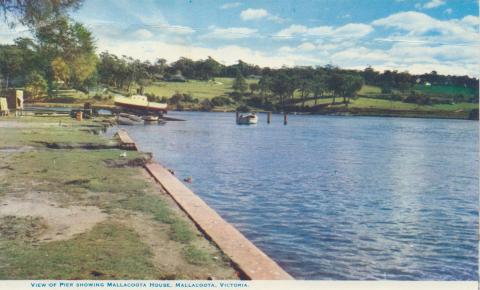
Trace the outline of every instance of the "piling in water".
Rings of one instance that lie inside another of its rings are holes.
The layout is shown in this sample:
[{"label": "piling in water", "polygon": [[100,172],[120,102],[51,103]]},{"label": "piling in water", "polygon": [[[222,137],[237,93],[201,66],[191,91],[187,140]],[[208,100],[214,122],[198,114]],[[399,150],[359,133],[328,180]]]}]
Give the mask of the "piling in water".
[{"label": "piling in water", "polygon": [[271,122],[271,115],[272,113],[271,112],[267,112],[267,123],[270,124]]},{"label": "piling in water", "polygon": [[284,125],[287,125],[288,121],[288,117],[287,113],[284,113]]}]

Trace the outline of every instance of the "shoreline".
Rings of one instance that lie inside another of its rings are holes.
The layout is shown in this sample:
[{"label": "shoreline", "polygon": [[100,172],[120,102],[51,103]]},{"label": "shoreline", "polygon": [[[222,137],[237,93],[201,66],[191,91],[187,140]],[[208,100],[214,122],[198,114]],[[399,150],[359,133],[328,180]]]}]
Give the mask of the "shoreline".
[{"label": "shoreline", "polygon": [[[447,119],[467,120],[478,121],[478,109],[476,114],[472,112],[473,110],[468,111],[430,110],[395,110],[387,109],[365,108],[335,108],[333,109],[325,109],[320,111],[310,112],[295,111],[287,113],[293,115],[310,115],[333,116],[348,116],[371,117],[389,117],[402,118]],[[27,103],[26,108],[30,107],[59,108],[69,108],[76,109],[83,108],[83,103]],[[219,113],[234,112],[237,110],[229,109],[214,109],[207,111],[193,109],[175,110],[169,110],[175,112],[200,112]],[[91,103],[95,106],[96,105],[107,108],[114,108],[114,105],[101,103]],[[253,111],[262,112],[266,112],[265,110],[252,108]],[[274,114],[282,114],[282,112],[271,112]]]}]

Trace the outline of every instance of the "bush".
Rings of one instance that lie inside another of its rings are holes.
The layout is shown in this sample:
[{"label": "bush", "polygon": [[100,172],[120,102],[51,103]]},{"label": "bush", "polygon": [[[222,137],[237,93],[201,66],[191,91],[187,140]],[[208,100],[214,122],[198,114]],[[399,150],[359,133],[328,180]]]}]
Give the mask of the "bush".
[{"label": "bush", "polygon": [[62,103],[74,103],[78,100],[76,98],[67,96],[61,96],[59,97],[50,98],[49,101],[49,102]]},{"label": "bush", "polygon": [[210,100],[206,99],[201,102],[201,107],[199,108],[203,111],[211,111],[213,107],[213,106]]},{"label": "bush", "polygon": [[104,99],[100,94],[95,94],[93,97],[94,100],[101,101]]},{"label": "bush", "polygon": [[183,96],[183,102],[192,103],[194,103],[195,100],[194,99],[190,94],[184,93]]},{"label": "bush", "polygon": [[169,103],[172,104],[177,104],[181,102],[184,98],[183,95],[177,92],[178,93],[176,93],[169,99]]},{"label": "bush", "polygon": [[241,93],[237,92],[231,92],[230,95],[231,98],[236,101],[240,101],[242,99],[243,95]]},{"label": "bush", "polygon": [[251,111],[250,107],[246,105],[241,105],[237,107],[236,111],[244,113],[249,112]]},{"label": "bush", "polygon": [[381,89],[381,93],[384,94],[390,94],[392,91],[391,87],[387,86],[383,86]]},{"label": "bush", "polygon": [[395,101],[400,101],[402,100],[402,96],[398,94],[391,94],[390,96],[390,100]]},{"label": "bush", "polygon": [[233,101],[229,98],[222,96],[218,96],[211,99],[211,104],[214,106],[223,106],[230,105],[232,102]]},{"label": "bush", "polygon": [[420,95],[415,93],[416,92],[412,92],[408,97],[403,100],[403,102],[408,103],[412,103],[422,105],[428,105],[432,104],[432,99],[424,95]]}]

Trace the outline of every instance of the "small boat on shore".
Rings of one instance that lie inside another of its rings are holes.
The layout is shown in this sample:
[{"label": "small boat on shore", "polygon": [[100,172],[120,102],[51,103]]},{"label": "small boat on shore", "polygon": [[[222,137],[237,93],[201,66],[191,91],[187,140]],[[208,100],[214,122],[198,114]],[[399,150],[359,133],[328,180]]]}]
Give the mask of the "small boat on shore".
[{"label": "small boat on shore", "polygon": [[147,116],[143,116],[142,118],[146,123],[150,123],[157,122],[159,121],[159,117],[158,116],[148,115]]},{"label": "small boat on shore", "polygon": [[247,114],[242,114],[238,117],[237,122],[237,124],[243,125],[256,124],[257,124],[258,120],[258,117],[253,113],[249,113]]},{"label": "small boat on shore", "polygon": [[142,118],[139,117],[134,115],[124,113],[120,113],[117,118],[117,123],[120,125],[140,125],[144,123],[144,119],[143,121]]},{"label": "small boat on shore", "polygon": [[114,100],[114,104],[118,107],[125,110],[136,111],[153,112],[157,113],[162,114],[167,112],[167,104],[163,103],[149,102],[147,97],[142,95],[134,95],[130,97],[116,96]]}]

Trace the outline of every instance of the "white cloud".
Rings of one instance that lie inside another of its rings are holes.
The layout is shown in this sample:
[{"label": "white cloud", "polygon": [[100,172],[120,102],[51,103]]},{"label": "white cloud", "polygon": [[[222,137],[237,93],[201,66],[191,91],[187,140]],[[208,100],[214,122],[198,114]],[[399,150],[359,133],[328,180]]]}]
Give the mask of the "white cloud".
[{"label": "white cloud", "polygon": [[212,26],[211,28],[210,26],[210,32],[200,37],[202,38],[231,39],[237,39],[248,38],[258,36],[257,31],[258,33],[257,29],[253,29],[242,27],[221,28]]},{"label": "white cloud", "polygon": [[231,45],[214,48],[210,48],[185,44],[173,44],[168,41],[145,40],[139,41],[124,41],[101,39],[98,43],[99,51],[107,51],[119,55],[128,55],[143,60],[154,60],[160,57],[165,59],[170,62],[177,60],[180,57],[187,57],[195,60],[204,59],[210,56],[227,65],[234,64],[240,59],[248,63],[257,64],[261,66],[280,67],[284,65],[290,66],[305,63],[299,60],[305,60],[304,56],[292,55],[287,56],[283,55],[276,55],[269,52],[264,52],[236,45]]},{"label": "white cloud", "polygon": [[452,14],[453,13],[453,9],[449,8],[447,8],[447,10],[446,8],[444,12],[448,14]]},{"label": "white cloud", "polygon": [[317,49],[317,46],[314,44],[310,42],[304,42],[299,45],[295,47],[287,46],[283,46],[278,49],[279,52],[282,53],[289,53],[301,51],[304,52],[309,52],[313,51]]},{"label": "white cloud", "polygon": [[230,9],[235,8],[241,6],[241,3],[239,2],[233,2],[231,3],[226,3],[220,6],[220,9]]},{"label": "white cloud", "polygon": [[396,13],[384,18],[373,21],[372,25],[381,27],[397,29],[397,30],[405,32],[404,37],[421,39],[432,43],[436,42],[440,44],[445,43],[455,42],[478,43],[479,38],[478,29],[479,18],[476,16],[467,16],[462,19],[454,19],[442,21],[431,17],[423,13],[411,11]]},{"label": "white cloud", "polygon": [[301,25],[292,25],[287,28],[282,30],[277,33],[274,37],[278,39],[286,39],[291,38],[297,35],[304,36],[318,36],[322,37],[342,39],[357,38],[361,38],[369,34],[373,29],[370,25],[359,23],[351,23],[335,28],[328,26],[311,27],[311,28]]},{"label": "white cloud", "polygon": [[430,9],[435,8],[440,6],[445,5],[445,1],[443,0],[431,0],[423,5],[423,8],[428,9]]},{"label": "white cloud", "polygon": [[281,23],[285,21],[286,20],[276,15],[274,15],[270,14],[267,10],[263,9],[255,9],[249,8],[245,10],[243,10],[240,14],[240,18],[245,21],[254,20],[265,19],[279,23]]},{"label": "white cloud", "polygon": [[166,23],[157,23],[159,24],[154,24],[146,25],[146,26],[158,29],[160,33],[164,33],[182,35],[187,35],[192,34],[196,31],[194,29],[188,26],[174,25],[173,25]]},{"label": "white cloud", "polygon": [[255,9],[249,8],[247,9],[242,11],[240,14],[241,19],[246,21],[249,20],[255,20],[267,17],[269,14],[267,10],[263,9]]}]

